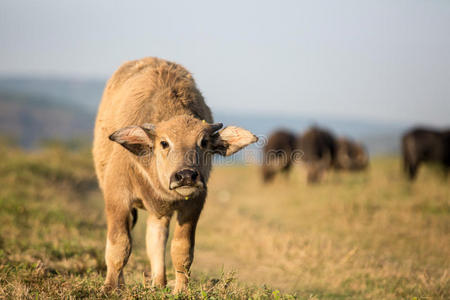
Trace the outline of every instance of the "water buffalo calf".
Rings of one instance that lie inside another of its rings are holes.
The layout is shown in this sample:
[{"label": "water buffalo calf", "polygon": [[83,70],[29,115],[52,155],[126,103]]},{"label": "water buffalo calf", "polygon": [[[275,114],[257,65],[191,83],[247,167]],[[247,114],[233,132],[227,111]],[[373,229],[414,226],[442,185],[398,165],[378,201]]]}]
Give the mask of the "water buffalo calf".
[{"label": "water buffalo calf", "polygon": [[415,180],[419,166],[424,162],[435,162],[440,164],[445,167],[447,174],[450,168],[450,130],[437,130],[426,128],[414,128],[403,135],[402,142],[403,165],[405,172],[410,180]]},{"label": "water buffalo calf", "polygon": [[294,134],[286,130],[281,129],[274,132],[270,135],[266,144],[263,149],[263,161],[262,168],[263,180],[267,182],[271,181],[274,177],[276,173],[281,172],[288,174],[290,168],[292,164],[292,156],[295,149],[296,139]]},{"label": "water buffalo calf", "polygon": [[98,110],[94,135],[93,154],[97,176],[104,196],[107,221],[107,236],[105,256],[107,268],[104,290],[114,289],[124,284],[123,270],[131,253],[131,231],[138,208],[148,210],[146,244],[151,266],[153,285],[162,286],[166,284],[165,261],[165,250],[170,220],[175,211],[177,215],[171,247],[171,253],[176,279],[174,293],[180,292],[186,287],[189,276],[189,270],[193,260],[196,225],[206,197],[208,180],[211,167],[211,155],[216,154],[227,156],[258,140],[253,134],[241,128],[232,126],[221,129],[222,123],[213,124],[212,115],[190,73],[180,65],[157,58],[145,58],[123,64],[108,81]]}]

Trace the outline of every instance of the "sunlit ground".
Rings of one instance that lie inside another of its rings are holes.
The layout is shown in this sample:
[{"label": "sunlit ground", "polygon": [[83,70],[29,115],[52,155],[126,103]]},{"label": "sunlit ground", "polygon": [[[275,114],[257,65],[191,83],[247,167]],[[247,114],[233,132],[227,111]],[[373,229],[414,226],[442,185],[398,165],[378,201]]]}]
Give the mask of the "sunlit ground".
[{"label": "sunlit ground", "polygon": [[[289,178],[278,177],[272,185],[263,186],[258,166],[216,166],[209,183],[209,196],[198,226],[195,259],[192,269],[192,286],[183,298],[215,297],[244,298],[288,297],[296,296],[302,299],[374,299],[425,298],[448,299],[450,295],[449,273],[450,259],[450,178],[445,178],[438,168],[428,167],[421,169],[417,182],[409,183],[403,177],[398,157],[375,158],[365,173],[329,173],[320,185],[306,186],[305,175],[300,167],[295,168]],[[102,198],[96,186],[89,150],[72,152],[62,149],[52,149],[29,155],[8,146],[0,151],[0,295],[12,298],[106,297],[100,290],[105,271],[104,259],[105,223]],[[145,252],[145,212],[140,211],[138,224],[133,232],[134,250],[126,269],[127,290],[113,297],[134,298],[169,298],[173,272],[169,266],[169,288],[165,290],[152,289],[149,285],[149,265]]]}]

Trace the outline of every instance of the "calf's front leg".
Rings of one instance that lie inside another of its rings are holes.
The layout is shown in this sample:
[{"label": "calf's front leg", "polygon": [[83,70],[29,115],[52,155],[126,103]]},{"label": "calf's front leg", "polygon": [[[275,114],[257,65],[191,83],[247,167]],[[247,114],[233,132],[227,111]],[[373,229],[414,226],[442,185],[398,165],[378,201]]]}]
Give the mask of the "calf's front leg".
[{"label": "calf's front leg", "polygon": [[147,254],[149,258],[151,266],[152,281],[152,285],[162,287],[166,285],[165,254],[166,245],[168,234],[169,229],[168,229],[170,221],[171,216],[164,216],[160,218],[150,214],[147,220],[147,229],[146,238]]},{"label": "calf's front leg", "polygon": [[175,294],[181,292],[186,289],[190,273],[190,267],[193,261],[195,240],[195,233],[196,227],[201,210],[202,207],[186,209],[178,211],[176,224],[175,225],[174,235],[171,244],[171,254],[176,276],[176,281],[174,291]]}]

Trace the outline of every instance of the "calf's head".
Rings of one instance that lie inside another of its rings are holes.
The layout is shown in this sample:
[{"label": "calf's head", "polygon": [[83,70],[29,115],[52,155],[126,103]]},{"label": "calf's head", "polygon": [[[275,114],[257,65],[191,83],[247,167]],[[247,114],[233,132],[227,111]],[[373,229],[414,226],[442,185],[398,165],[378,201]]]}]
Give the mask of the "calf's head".
[{"label": "calf's head", "polygon": [[111,135],[109,139],[120,144],[133,154],[148,175],[149,180],[161,190],[159,192],[174,199],[180,199],[197,193],[206,189],[206,185],[209,175],[212,154],[218,154],[228,156],[257,141],[257,137],[247,130],[238,127],[230,126],[223,129],[221,123],[210,124],[206,122],[190,116],[184,115],[175,117],[157,124],[145,124],[129,126],[118,130]]}]

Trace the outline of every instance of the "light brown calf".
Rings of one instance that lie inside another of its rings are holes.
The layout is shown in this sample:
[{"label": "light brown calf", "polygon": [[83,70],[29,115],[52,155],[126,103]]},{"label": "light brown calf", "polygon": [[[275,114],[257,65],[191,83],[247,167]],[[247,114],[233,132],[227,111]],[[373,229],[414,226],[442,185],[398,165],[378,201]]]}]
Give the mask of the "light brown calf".
[{"label": "light brown calf", "polygon": [[95,126],[93,153],[98,180],[104,195],[108,227],[105,258],[107,266],[105,290],[114,289],[124,284],[123,271],[131,252],[131,230],[137,217],[136,208],[148,210],[146,244],[152,270],[152,281],[154,285],[165,286],[166,280],[164,255],[171,216],[176,212],[176,223],[171,248],[171,254],[176,274],[175,293],[179,292],[185,288],[188,280],[190,267],[193,260],[196,227],[207,193],[207,183],[211,167],[212,154],[231,155],[258,139],[247,130],[231,126],[221,130],[222,124],[212,124],[213,120],[211,113],[189,72],[180,65],[156,58],[145,58],[123,64],[107,83],[99,109]]}]

